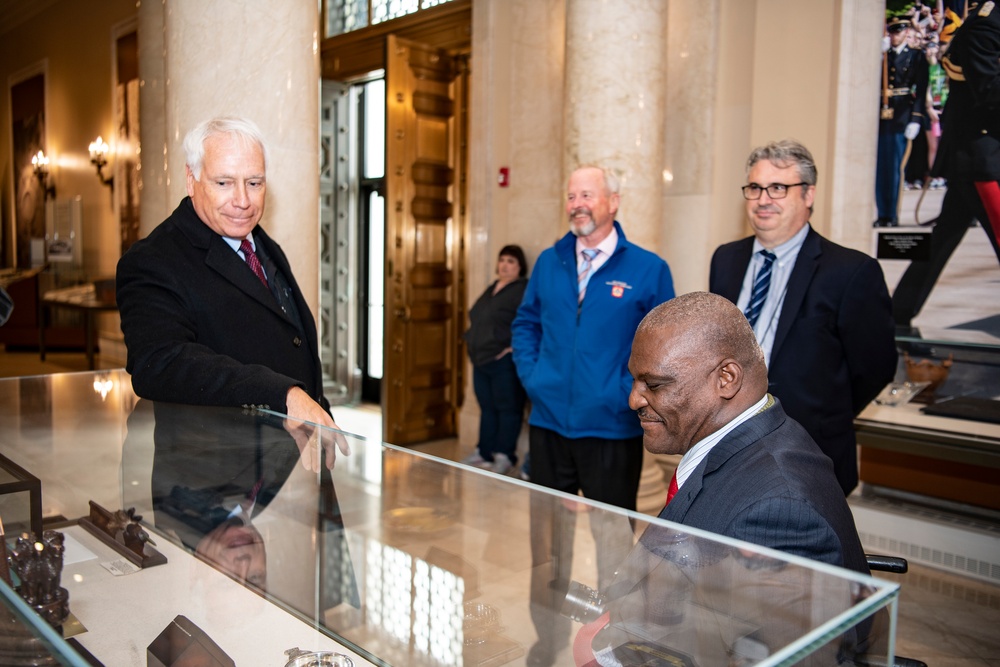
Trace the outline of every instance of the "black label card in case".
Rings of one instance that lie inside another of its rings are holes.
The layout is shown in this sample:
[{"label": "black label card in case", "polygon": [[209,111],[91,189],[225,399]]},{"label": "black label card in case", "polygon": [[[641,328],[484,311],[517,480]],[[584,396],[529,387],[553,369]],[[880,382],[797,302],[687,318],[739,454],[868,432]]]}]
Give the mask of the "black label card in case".
[{"label": "black label card in case", "polygon": [[930,240],[931,232],[914,231],[900,232],[890,232],[882,231],[878,235],[876,258],[883,259],[927,260],[930,256]]}]

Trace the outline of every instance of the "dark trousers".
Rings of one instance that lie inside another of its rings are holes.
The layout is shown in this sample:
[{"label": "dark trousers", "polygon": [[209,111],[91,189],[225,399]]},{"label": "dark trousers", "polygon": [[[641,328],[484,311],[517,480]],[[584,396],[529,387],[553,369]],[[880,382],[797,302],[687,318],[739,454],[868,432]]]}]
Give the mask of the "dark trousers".
[{"label": "dark trousers", "polygon": [[521,430],[526,396],[525,392],[518,378],[511,354],[507,354],[499,359],[473,369],[473,386],[481,411],[478,451],[485,460],[492,461],[495,454],[500,453],[505,454],[513,464],[517,461],[516,452],[517,440]]},{"label": "dark trousers", "polygon": [[[549,430],[532,426],[530,433],[531,482],[574,495],[580,490],[588,498],[635,511],[643,457],[642,436],[618,440],[594,438],[569,439]],[[539,638],[536,651],[549,656],[568,643],[571,623],[561,612],[572,570],[574,536],[579,507],[568,499],[533,493],[530,505],[532,564],[530,613]],[[596,548],[597,563],[596,582],[592,579],[581,583],[600,589],[608,586],[633,545],[632,526],[626,517],[602,510],[587,513]]]},{"label": "dark trousers", "polygon": [[893,315],[897,325],[908,326],[921,310],[950,258],[974,220],[979,220],[1000,261],[1000,252],[996,232],[975,182],[949,180],[941,211],[931,235],[929,260],[913,260],[904,273],[893,293],[892,299]]},{"label": "dark trousers", "polygon": [[885,221],[898,222],[898,205],[901,177],[902,160],[905,152],[907,141],[903,133],[879,132],[878,143],[875,193],[878,219]]}]

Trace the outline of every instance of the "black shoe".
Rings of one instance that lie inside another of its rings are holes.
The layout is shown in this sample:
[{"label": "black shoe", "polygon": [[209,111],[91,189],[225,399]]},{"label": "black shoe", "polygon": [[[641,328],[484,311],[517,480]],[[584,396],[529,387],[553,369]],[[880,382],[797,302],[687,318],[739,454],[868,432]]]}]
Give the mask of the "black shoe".
[{"label": "black shoe", "polygon": [[884,227],[898,227],[898,222],[894,220],[883,218],[879,218],[873,223],[873,227],[877,228]]}]

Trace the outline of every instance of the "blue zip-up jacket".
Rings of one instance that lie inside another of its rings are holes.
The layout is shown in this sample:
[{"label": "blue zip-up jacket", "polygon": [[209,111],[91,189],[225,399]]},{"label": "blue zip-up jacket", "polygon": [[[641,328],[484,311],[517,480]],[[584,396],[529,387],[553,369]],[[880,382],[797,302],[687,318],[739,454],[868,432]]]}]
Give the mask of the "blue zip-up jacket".
[{"label": "blue zip-up jacket", "polygon": [[627,404],[632,380],[627,368],[634,333],[641,319],[656,306],[674,297],[671,273],[666,262],[653,253],[627,241],[617,220],[618,245],[610,258],[591,276],[582,305],[577,303],[577,262],[575,256],[576,237],[570,232],[539,256],[512,327],[513,356],[519,377],[532,403],[529,424],[551,430],[567,438],[595,437],[613,439],[636,437],[643,433],[637,417]]}]

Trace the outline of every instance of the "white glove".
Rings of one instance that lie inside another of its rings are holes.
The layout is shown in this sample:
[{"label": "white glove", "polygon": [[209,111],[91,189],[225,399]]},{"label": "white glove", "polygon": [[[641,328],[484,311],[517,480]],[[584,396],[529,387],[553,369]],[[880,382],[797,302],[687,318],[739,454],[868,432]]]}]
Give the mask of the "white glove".
[{"label": "white glove", "polygon": [[890,39],[888,35],[884,35],[882,39],[881,49],[882,53],[886,53],[889,49],[891,45]]},{"label": "white glove", "polygon": [[904,131],[904,135],[906,139],[911,141],[915,139],[918,135],[921,128],[921,124],[916,122],[910,122],[906,127]]}]

